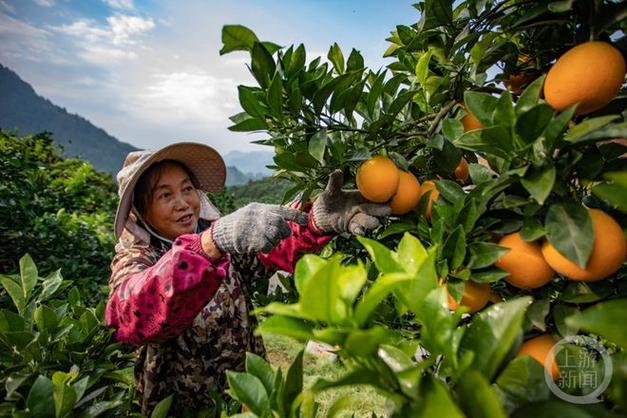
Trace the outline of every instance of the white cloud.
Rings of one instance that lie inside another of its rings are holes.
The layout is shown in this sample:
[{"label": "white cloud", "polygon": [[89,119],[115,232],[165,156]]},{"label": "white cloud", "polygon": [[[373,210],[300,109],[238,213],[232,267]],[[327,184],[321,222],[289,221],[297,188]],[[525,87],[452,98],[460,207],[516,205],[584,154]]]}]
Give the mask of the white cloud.
[{"label": "white cloud", "polygon": [[11,13],[15,13],[15,7],[9,4],[4,0],[0,0],[0,9],[3,9]]},{"label": "white cloud", "polygon": [[74,37],[80,50],[77,54],[87,61],[99,65],[113,64],[134,59],[138,56],[137,49],[142,46],[137,37],[155,28],[155,22],[150,18],[143,18],[135,16],[121,15],[115,15],[107,18],[107,25],[100,25],[92,19],[80,19],[69,24],[53,27],[53,30]]},{"label": "white cloud", "polygon": [[140,117],[153,121],[157,120],[161,123],[169,124],[193,121],[201,124],[213,122],[226,122],[229,116],[237,112],[238,106],[236,91],[236,81],[229,78],[220,78],[200,70],[180,71],[154,74],[151,83],[134,99],[138,102],[132,107],[141,113]]},{"label": "white cloud", "polygon": [[145,19],[136,16],[117,15],[107,18],[113,39],[114,44],[134,43],[131,39],[132,36],[139,35],[154,29],[155,25],[154,21],[151,19]]},{"label": "white cloud", "polygon": [[66,61],[63,54],[57,49],[51,41],[51,33],[44,29],[36,27],[25,21],[0,13],[0,44],[3,46],[0,49],[0,59],[6,63],[10,63],[16,60],[21,60],[53,63],[58,64]]},{"label": "white cloud", "polygon": [[133,10],[134,8],[133,0],[103,0],[104,3],[115,9],[129,10]]},{"label": "white cloud", "polygon": [[50,7],[54,5],[56,1],[52,0],[34,0],[36,4],[37,4],[44,7]]}]

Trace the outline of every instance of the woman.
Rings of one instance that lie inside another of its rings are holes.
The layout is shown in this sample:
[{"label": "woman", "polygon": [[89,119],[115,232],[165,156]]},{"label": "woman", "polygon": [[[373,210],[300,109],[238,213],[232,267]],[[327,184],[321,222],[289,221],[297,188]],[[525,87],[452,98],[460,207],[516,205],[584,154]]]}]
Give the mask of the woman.
[{"label": "woman", "polygon": [[246,351],[264,355],[263,343],[253,333],[256,323],[250,312],[246,286],[250,281],[267,279],[277,270],[293,271],[294,265],[300,255],[318,250],[337,233],[361,234],[379,224],[376,217],[389,215],[389,206],[366,203],[357,191],[343,191],[341,170],[333,173],[326,188],[308,212],[289,207],[252,203],[222,218],[203,192],[216,192],[223,188],[226,172],[223,160],[215,150],[202,144],[178,143],[155,152],[141,151],[129,153],[118,176],[120,200],[115,220],[116,252],[111,265],[110,293],[106,311],[106,324],[116,329],[117,340],[139,346],[135,377],[142,413],[149,414],[157,402],[174,392],[175,396],[172,413],[181,414],[184,408],[202,409],[212,405],[209,390],[221,392],[226,388],[225,370],[243,370]]}]

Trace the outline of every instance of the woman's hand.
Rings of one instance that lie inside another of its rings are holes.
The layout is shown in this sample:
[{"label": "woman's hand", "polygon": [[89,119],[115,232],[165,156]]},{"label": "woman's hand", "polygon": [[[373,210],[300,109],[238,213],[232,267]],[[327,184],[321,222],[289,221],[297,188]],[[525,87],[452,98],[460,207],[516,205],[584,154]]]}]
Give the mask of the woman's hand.
[{"label": "woman's hand", "polygon": [[316,199],[311,210],[313,217],[314,227],[323,233],[339,233],[348,232],[355,235],[364,235],[367,230],[376,228],[380,223],[377,217],[387,216],[391,214],[391,209],[388,205],[368,202],[357,190],[342,190],[343,180],[342,170],[335,170],[330,177],[324,192]]},{"label": "woman's hand", "polygon": [[299,210],[283,206],[257,203],[252,203],[236,211],[215,221],[211,227],[213,241],[219,250],[231,254],[241,254],[268,253],[282,240],[291,235],[291,229],[287,221],[292,221],[303,225],[307,224],[308,217],[306,213]]}]

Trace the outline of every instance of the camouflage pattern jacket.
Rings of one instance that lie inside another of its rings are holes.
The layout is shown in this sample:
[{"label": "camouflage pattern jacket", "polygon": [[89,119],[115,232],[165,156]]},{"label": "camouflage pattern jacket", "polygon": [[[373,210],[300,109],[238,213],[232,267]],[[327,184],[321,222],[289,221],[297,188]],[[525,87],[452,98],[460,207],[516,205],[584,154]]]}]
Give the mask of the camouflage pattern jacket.
[{"label": "camouflage pattern jacket", "polygon": [[[247,284],[255,280],[266,280],[277,270],[293,271],[294,264],[300,255],[318,250],[332,238],[314,233],[311,229],[291,222],[292,235],[280,243],[271,253],[236,257],[227,255],[214,262],[205,255],[200,244],[200,234],[182,235],[170,244],[148,233],[132,214],[118,243],[111,267],[110,292],[105,315],[105,324],[116,329],[115,337],[118,341],[138,345],[135,373],[136,386],[142,413],[148,415],[160,400],[173,393],[175,398],[170,414],[181,415],[184,406],[198,410],[212,406],[209,389],[222,393],[226,387],[225,370],[243,370],[246,351],[250,351],[264,356],[263,342],[253,335],[256,320],[249,314],[251,307],[247,292]],[[212,219],[202,219],[201,211],[200,230],[208,229]]]}]

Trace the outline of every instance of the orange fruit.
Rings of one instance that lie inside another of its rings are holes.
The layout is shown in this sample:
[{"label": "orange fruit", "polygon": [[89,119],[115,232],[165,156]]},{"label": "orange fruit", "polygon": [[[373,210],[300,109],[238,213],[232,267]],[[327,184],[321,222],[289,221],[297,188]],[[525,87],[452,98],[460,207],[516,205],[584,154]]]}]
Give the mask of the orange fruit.
[{"label": "orange fruit", "polygon": [[520,72],[512,74],[502,82],[512,93],[517,94],[521,94],[528,85],[537,78],[539,74],[534,71],[525,70]]},{"label": "orange fruit", "polygon": [[510,273],[505,279],[509,283],[514,286],[523,289],[534,289],[542,286],[549,282],[554,276],[554,272],[544,258],[539,244],[525,241],[520,237],[520,233],[516,232],[505,236],[499,241],[498,245],[508,248],[511,250],[501,257],[494,265]]},{"label": "orange fruit", "polygon": [[420,198],[420,184],[416,177],[411,172],[400,171],[400,178],[397,190],[391,201],[390,206],[392,210],[392,214],[401,215],[409,212],[418,206]]},{"label": "orange fruit", "polygon": [[548,72],[544,85],[544,95],[547,102],[556,110],[563,110],[576,103],[580,103],[575,111],[579,114],[587,114],[606,106],[616,95],[623,83],[626,69],[625,61],[620,51],[606,42],[592,41],[575,46],[560,57]]},{"label": "orange fruit", "polygon": [[[545,361],[555,343],[552,337],[548,333],[525,341],[522,345],[516,356],[528,355],[540,363],[545,367]],[[560,375],[559,368],[555,360],[555,356],[552,357],[550,369],[546,369],[552,376],[553,380],[557,380]]]},{"label": "orange fruit", "polygon": [[468,179],[469,175],[469,169],[468,162],[462,157],[459,164],[458,165],[454,171],[454,176],[459,180],[463,182],[464,182]]},{"label": "orange fruit", "polygon": [[423,183],[420,188],[420,195],[419,200],[422,199],[422,196],[431,190],[431,194],[429,196],[429,200],[424,214],[426,219],[430,219],[431,215],[433,202],[437,200],[439,196],[439,192],[436,187],[435,182],[431,180],[428,180]]},{"label": "orange fruit", "polygon": [[459,305],[452,296],[448,293],[448,304],[450,309],[455,310],[461,305],[466,307],[469,309],[469,313],[474,313],[482,309],[488,302],[490,295],[490,285],[487,283],[477,283],[471,280],[464,282],[464,291]]},{"label": "orange fruit", "polygon": [[386,202],[395,194],[399,184],[400,178],[400,173],[393,161],[384,156],[376,156],[364,162],[359,168],[357,172],[356,181],[358,189],[363,196],[370,201],[380,203]]},{"label": "orange fruit", "polygon": [[593,224],[594,234],[593,248],[585,269],[580,268],[577,264],[571,261],[558,252],[550,242],[545,242],[542,248],[542,254],[549,265],[556,271],[572,280],[579,281],[595,281],[603,279],[615,273],[624,263],[627,251],[627,245],[621,226],[610,216],[599,209],[588,209]]},{"label": "orange fruit", "polygon": [[480,129],[484,127],[482,123],[467,109],[465,105],[463,107],[466,114],[461,118],[461,122],[464,128],[464,133],[471,130]]}]

